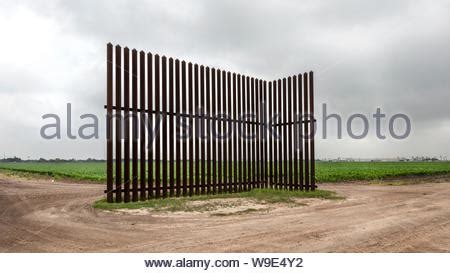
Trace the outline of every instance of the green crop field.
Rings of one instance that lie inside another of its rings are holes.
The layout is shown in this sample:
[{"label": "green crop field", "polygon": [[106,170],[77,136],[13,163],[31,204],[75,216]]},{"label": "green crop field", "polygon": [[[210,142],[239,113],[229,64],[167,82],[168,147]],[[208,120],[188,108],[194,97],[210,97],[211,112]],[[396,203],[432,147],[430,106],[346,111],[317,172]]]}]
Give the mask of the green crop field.
[{"label": "green crop field", "polygon": [[[318,182],[332,182],[358,180],[370,180],[413,175],[430,175],[450,173],[450,162],[445,161],[439,162],[316,162],[316,177]],[[67,162],[57,163],[35,162],[10,163],[0,162],[0,170],[5,170],[11,172],[32,173],[51,176],[57,178],[68,178],[80,180],[88,180],[104,182],[106,178],[106,164],[103,162]]]},{"label": "green crop field", "polygon": [[450,173],[450,161],[443,161],[439,162],[317,162],[316,174],[317,180],[323,182],[331,182],[355,180],[368,180],[383,179],[395,177],[418,175],[433,175]]},{"label": "green crop field", "polygon": [[46,175],[58,178],[70,178],[79,180],[106,181],[106,163],[102,162],[63,162],[59,163],[45,162],[0,162],[0,170],[15,171],[38,174],[42,175]]}]

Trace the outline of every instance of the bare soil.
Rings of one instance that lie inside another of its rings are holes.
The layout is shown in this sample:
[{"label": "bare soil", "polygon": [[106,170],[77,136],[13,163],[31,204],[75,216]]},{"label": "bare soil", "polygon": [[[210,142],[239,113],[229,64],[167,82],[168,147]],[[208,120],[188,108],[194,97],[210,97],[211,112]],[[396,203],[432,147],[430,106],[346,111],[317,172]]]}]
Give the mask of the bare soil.
[{"label": "bare soil", "polygon": [[319,184],[320,189],[334,190],[346,200],[300,200],[305,205],[297,206],[281,205],[267,209],[255,209],[248,213],[233,213],[237,210],[227,210],[214,217],[214,211],[198,213],[170,213],[146,211],[124,212],[112,212],[93,209],[92,204],[103,197],[104,185],[84,183],[53,182],[45,179],[25,179],[0,175],[0,252],[450,252],[450,176],[419,178],[408,178],[381,183],[351,183]]}]

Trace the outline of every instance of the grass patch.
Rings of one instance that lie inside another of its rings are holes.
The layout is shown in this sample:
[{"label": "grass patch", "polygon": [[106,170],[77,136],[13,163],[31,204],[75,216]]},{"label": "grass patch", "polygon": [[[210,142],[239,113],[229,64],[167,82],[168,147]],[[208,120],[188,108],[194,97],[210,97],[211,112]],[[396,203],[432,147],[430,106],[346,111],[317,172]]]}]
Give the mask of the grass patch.
[{"label": "grass patch", "polygon": [[68,175],[61,174],[50,172],[27,170],[5,169],[0,168],[0,174],[6,175],[6,176],[22,178],[27,179],[42,179],[44,180],[51,179],[55,181],[62,180],[66,181],[83,182],[93,183],[104,184],[104,182],[100,180],[95,180],[88,178],[75,177]]},{"label": "grass patch", "polygon": [[370,180],[369,185],[390,186],[394,186],[413,185],[431,183],[437,183],[448,182],[448,178],[444,175],[440,176],[436,175],[437,176],[424,176],[426,177],[412,176],[402,177],[401,179],[393,178],[395,179],[375,180],[371,181]]},{"label": "grass patch", "polygon": [[[245,192],[226,194],[208,195],[204,195],[188,197],[169,198],[159,199],[153,199],[144,201],[125,203],[109,203],[104,199],[95,202],[93,206],[94,208],[107,210],[128,209],[133,209],[150,208],[156,211],[168,211],[172,212],[179,211],[210,211],[214,210],[219,206],[223,206],[223,204],[219,205],[216,204],[212,201],[219,199],[224,199],[233,198],[242,199],[246,198],[258,204],[269,204],[284,203],[295,204],[297,199],[303,198],[338,199],[343,199],[343,197],[338,196],[335,192],[323,190],[308,191],[292,191],[268,189],[253,189],[253,190]],[[195,201],[210,201],[208,202],[198,202],[194,205]],[[237,204],[229,204],[229,206],[233,206]]]}]

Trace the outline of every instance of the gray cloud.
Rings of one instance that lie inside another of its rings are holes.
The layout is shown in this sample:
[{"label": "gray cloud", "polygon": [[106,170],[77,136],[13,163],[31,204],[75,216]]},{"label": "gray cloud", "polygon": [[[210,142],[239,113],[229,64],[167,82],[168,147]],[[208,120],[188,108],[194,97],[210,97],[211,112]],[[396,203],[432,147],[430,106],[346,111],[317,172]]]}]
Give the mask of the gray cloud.
[{"label": "gray cloud", "polygon": [[[345,118],[358,111],[369,116],[380,106],[388,116],[400,112],[408,114],[414,123],[411,137],[404,141],[367,139],[363,140],[337,139],[318,140],[318,156],[323,157],[390,157],[400,155],[450,155],[449,127],[450,111],[447,104],[450,100],[448,72],[450,68],[450,26],[447,19],[450,9],[449,1],[387,1],[363,2],[354,0],[342,1],[258,1],[258,6],[253,2],[235,1],[43,1],[3,1],[0,5],[0,28],[4,34],[0,62],[0,96],[3,106],[0,110],[0,127],[9,132],[0,148],[6,155],[62,157],[104,157],[104,145],[102,141],[42,141],[39,137],[39,128],[43,125],[42,114],[49,112],[64,114],[66,102],[72,102],[75,118],[84,113],[104,114],[103,105],[105,101],[105,46],[108,41],[269,79],[310,70],[316,71],[316,109],[324,102],[328,104],[329,112],[341,113]],[[375,124],[371,121],[371,133]]]}]

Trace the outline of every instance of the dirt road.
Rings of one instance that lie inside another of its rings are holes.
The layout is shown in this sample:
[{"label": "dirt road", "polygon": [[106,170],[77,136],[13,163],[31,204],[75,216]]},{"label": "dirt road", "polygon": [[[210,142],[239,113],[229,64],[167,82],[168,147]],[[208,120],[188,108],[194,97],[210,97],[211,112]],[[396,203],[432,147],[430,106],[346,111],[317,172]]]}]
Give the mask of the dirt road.
[{"label": "dirt road", "polygon": [[271,211],[221,217],[211,216],[206,213],[156,213],[152,215],[124,215],[92,209],[91,204],[103,196],[104,185],[56,182],[41,180],[26,181],[22,179],[0,176],[0,252],[7,252],[450,252],[450,176],[433,178],[435,183],[395,186],[356,184],[333,184],[319,185],[323,189],[333,190],[346,197],[346,200],[309,200],[307,206],[279,209]]}]

